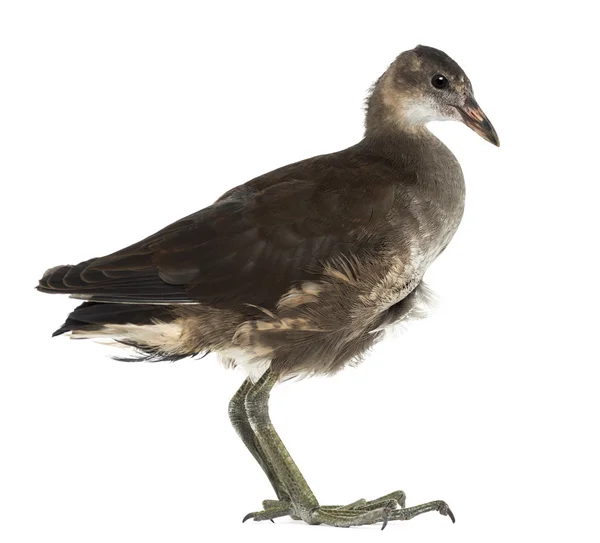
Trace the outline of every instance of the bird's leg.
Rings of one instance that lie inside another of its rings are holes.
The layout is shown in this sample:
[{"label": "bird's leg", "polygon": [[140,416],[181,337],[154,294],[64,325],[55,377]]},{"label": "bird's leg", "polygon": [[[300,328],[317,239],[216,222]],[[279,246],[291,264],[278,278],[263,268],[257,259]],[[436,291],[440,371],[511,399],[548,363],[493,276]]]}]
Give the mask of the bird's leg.
[{"label": "bird's leg", "polygon": [[284,487],[275,472],[271,464],[270,460],[265,454],[259,442],[256,437],[248,419],[245,404],[246,396],[253,384],[251,380],[247,378],[229,402],[229,416],[233,426],[245,445],[261,467],[267,476],[277,496],[280,501],[290,503],[290,499]]},{"label": "bird's leg", "polygon": [[[311,523],[311,511],[319,506],[318,502],[298,468],[272,425],[268,410],[268,402],[271,390],[278,379],[278,375],[269,368],[257,382],[247,391],[245,404],[249,422],[262,449],[270,459],[276,474],[283,484],[289,497],[291,509],[288,514],[294,514],[307,522]],[[246,516],[259,519],[272,508],[276,510],[276,506],[259,513],[252,513]],[[276,504],[263,504],[273,506]]]},{"label": "bird's leg", "polygon": [[360,500],[346,506],[320,506],[316,498],[274,428],[269,417],[268,404],[270,392],[278,379],[278,375],[269,368],[258,381],[250,387],[245,397],[246,412],[256,439],[265,455],[269,460],[274,472],[286,491],[290,501],[266,501],[262,503],[266,510],[248,514],[244,519],[266,520],[288,515],[296,516],[309,524],[327,524],[333,526],[348,527],[383,522],[383,527],[391,520],[407,520],[425,512],[437,511],[443,515],[448,515],[454,521],[452,513],[445,502],[437,501],[403,509],[405,496],[401,490],[371,501]]}]

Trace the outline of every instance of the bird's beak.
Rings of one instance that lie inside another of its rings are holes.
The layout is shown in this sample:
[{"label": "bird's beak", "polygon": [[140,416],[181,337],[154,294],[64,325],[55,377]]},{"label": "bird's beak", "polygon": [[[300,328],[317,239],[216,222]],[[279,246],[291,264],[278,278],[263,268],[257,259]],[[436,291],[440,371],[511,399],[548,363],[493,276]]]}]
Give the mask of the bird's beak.
[{"label": "bird's beak", "polygon": [[470,128],[486,140],[494,145],[499,146],[500,144],[498,136],[490,121],[472,96],[469,96],[463,105],[457,108],[462,117],[464,123]]}]

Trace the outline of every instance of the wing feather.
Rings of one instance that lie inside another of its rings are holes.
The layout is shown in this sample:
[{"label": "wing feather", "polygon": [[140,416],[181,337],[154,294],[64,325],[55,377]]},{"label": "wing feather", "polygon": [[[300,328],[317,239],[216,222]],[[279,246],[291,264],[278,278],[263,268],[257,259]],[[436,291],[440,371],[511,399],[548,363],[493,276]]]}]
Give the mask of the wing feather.
[{"label": "wing feather", "polygon": [[[394,201],[394,184],[389,182],[390,175],[373,175],[373,168],[386,169],[384,164],[355,162],[341,155],[347,151],[311,159],[272,172],[231,190],[212,205],[180,220],[139,242],[107,256],[89,260],[76,265],[53,268],[40,280],[38,289],[45,292],[66,293],[92,301],[145,304],[170,303],[174,304],[201,303],[217,306],[252,304],[273,309],[279,299],[295,282],[319,279],[324,262],[343,255],[349,257],[380,243],[390,223],[386,219]],[[363,167],[368,165],[373,185],[365,189]]]}]

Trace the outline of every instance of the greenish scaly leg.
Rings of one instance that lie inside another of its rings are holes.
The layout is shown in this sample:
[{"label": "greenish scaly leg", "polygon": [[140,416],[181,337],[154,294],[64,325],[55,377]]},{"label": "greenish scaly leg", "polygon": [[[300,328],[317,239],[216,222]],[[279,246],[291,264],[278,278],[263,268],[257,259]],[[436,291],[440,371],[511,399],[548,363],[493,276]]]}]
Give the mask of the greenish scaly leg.
[{"label": "greenish scaly leg", "polygon": [[[258,381],[247,391],[245,404],[249,422],[263,451],[270,460],[278,479],[282,482],[290,500],[287,504],[289,512],[283,514],[294,514],[309,523],[311,511],[319,506],[313,493],[279,437],[272,426],[268,411],[268,402],[271,390],[278,379],[278,375],[268,369]],[[279,517],[284,503],[267,509],[263,512],[251,513],[243,519],[254,518],[261,519],[272,512]]]},{"label": "greenish scaly leg", "polygon": [[445,502],[436,501],[404,509],[405,495],[401,490],[371,501],[360,500],[346,506],[320,506],[316,498],[273,427],[268,412],[268,403],[270,392],[278,379],[278,374],[269,369],[246,394],[246,412],[255,436],[277,477],[287,492],[290,501],[266,501],[262,503],[266,510],[248,514],[244,519],[266,520],[288,515],[296,516],[310,524],[325,524],[342,527],[355,526],[383,522],[383,530],[389,520],[407,520],[426,512],[435,511],[448,516],[454,521],[454,516]]},{"label": "greenish scaly leg", "polygon": [[229,403],[229,414],[230,420],[237,433],[240,437],[250,452],[257,461],[267,476],[279,500],[283,503],[287,503],[289,510],[290,499],[284,487],[274,471],[269,459],[264,453],[253,431],[247,416],[245,404],[246,396],[253,383],[248,377],[242,384]]}]

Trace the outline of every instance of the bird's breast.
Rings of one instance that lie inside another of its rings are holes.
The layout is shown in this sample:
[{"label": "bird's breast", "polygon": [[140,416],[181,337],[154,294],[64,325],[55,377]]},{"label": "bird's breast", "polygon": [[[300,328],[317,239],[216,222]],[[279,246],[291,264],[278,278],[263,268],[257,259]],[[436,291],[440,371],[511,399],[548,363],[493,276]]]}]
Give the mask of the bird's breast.
[{"label": "bird's breast", "polygon": [[457,160],[447,147],[440,142],[421,162],[417,175],[417,182],[411,186],[412,191],[408,199],[408,209],[414,223],[418,228],[413,238],[413,252],[419,253],[426,267],[439,255],[448,244],[457,230],[463,215],[465,199],[465,187],[463,173]]},{"label": "bird's breast", "polygon": [[459,164],[450,151],[443,144],[423,159],[413,171],[409,182],[400,184],[397,191],[397,199],[394,211],[395,233],[396,238],[394,244],[397,248],[397,258],[404,263],[403,268],[409,272],[398,278],[403,282],[417,283],[430,265],[449,243],[456,232],[463,216],[465,197],[465,188],[463,175]]}]

